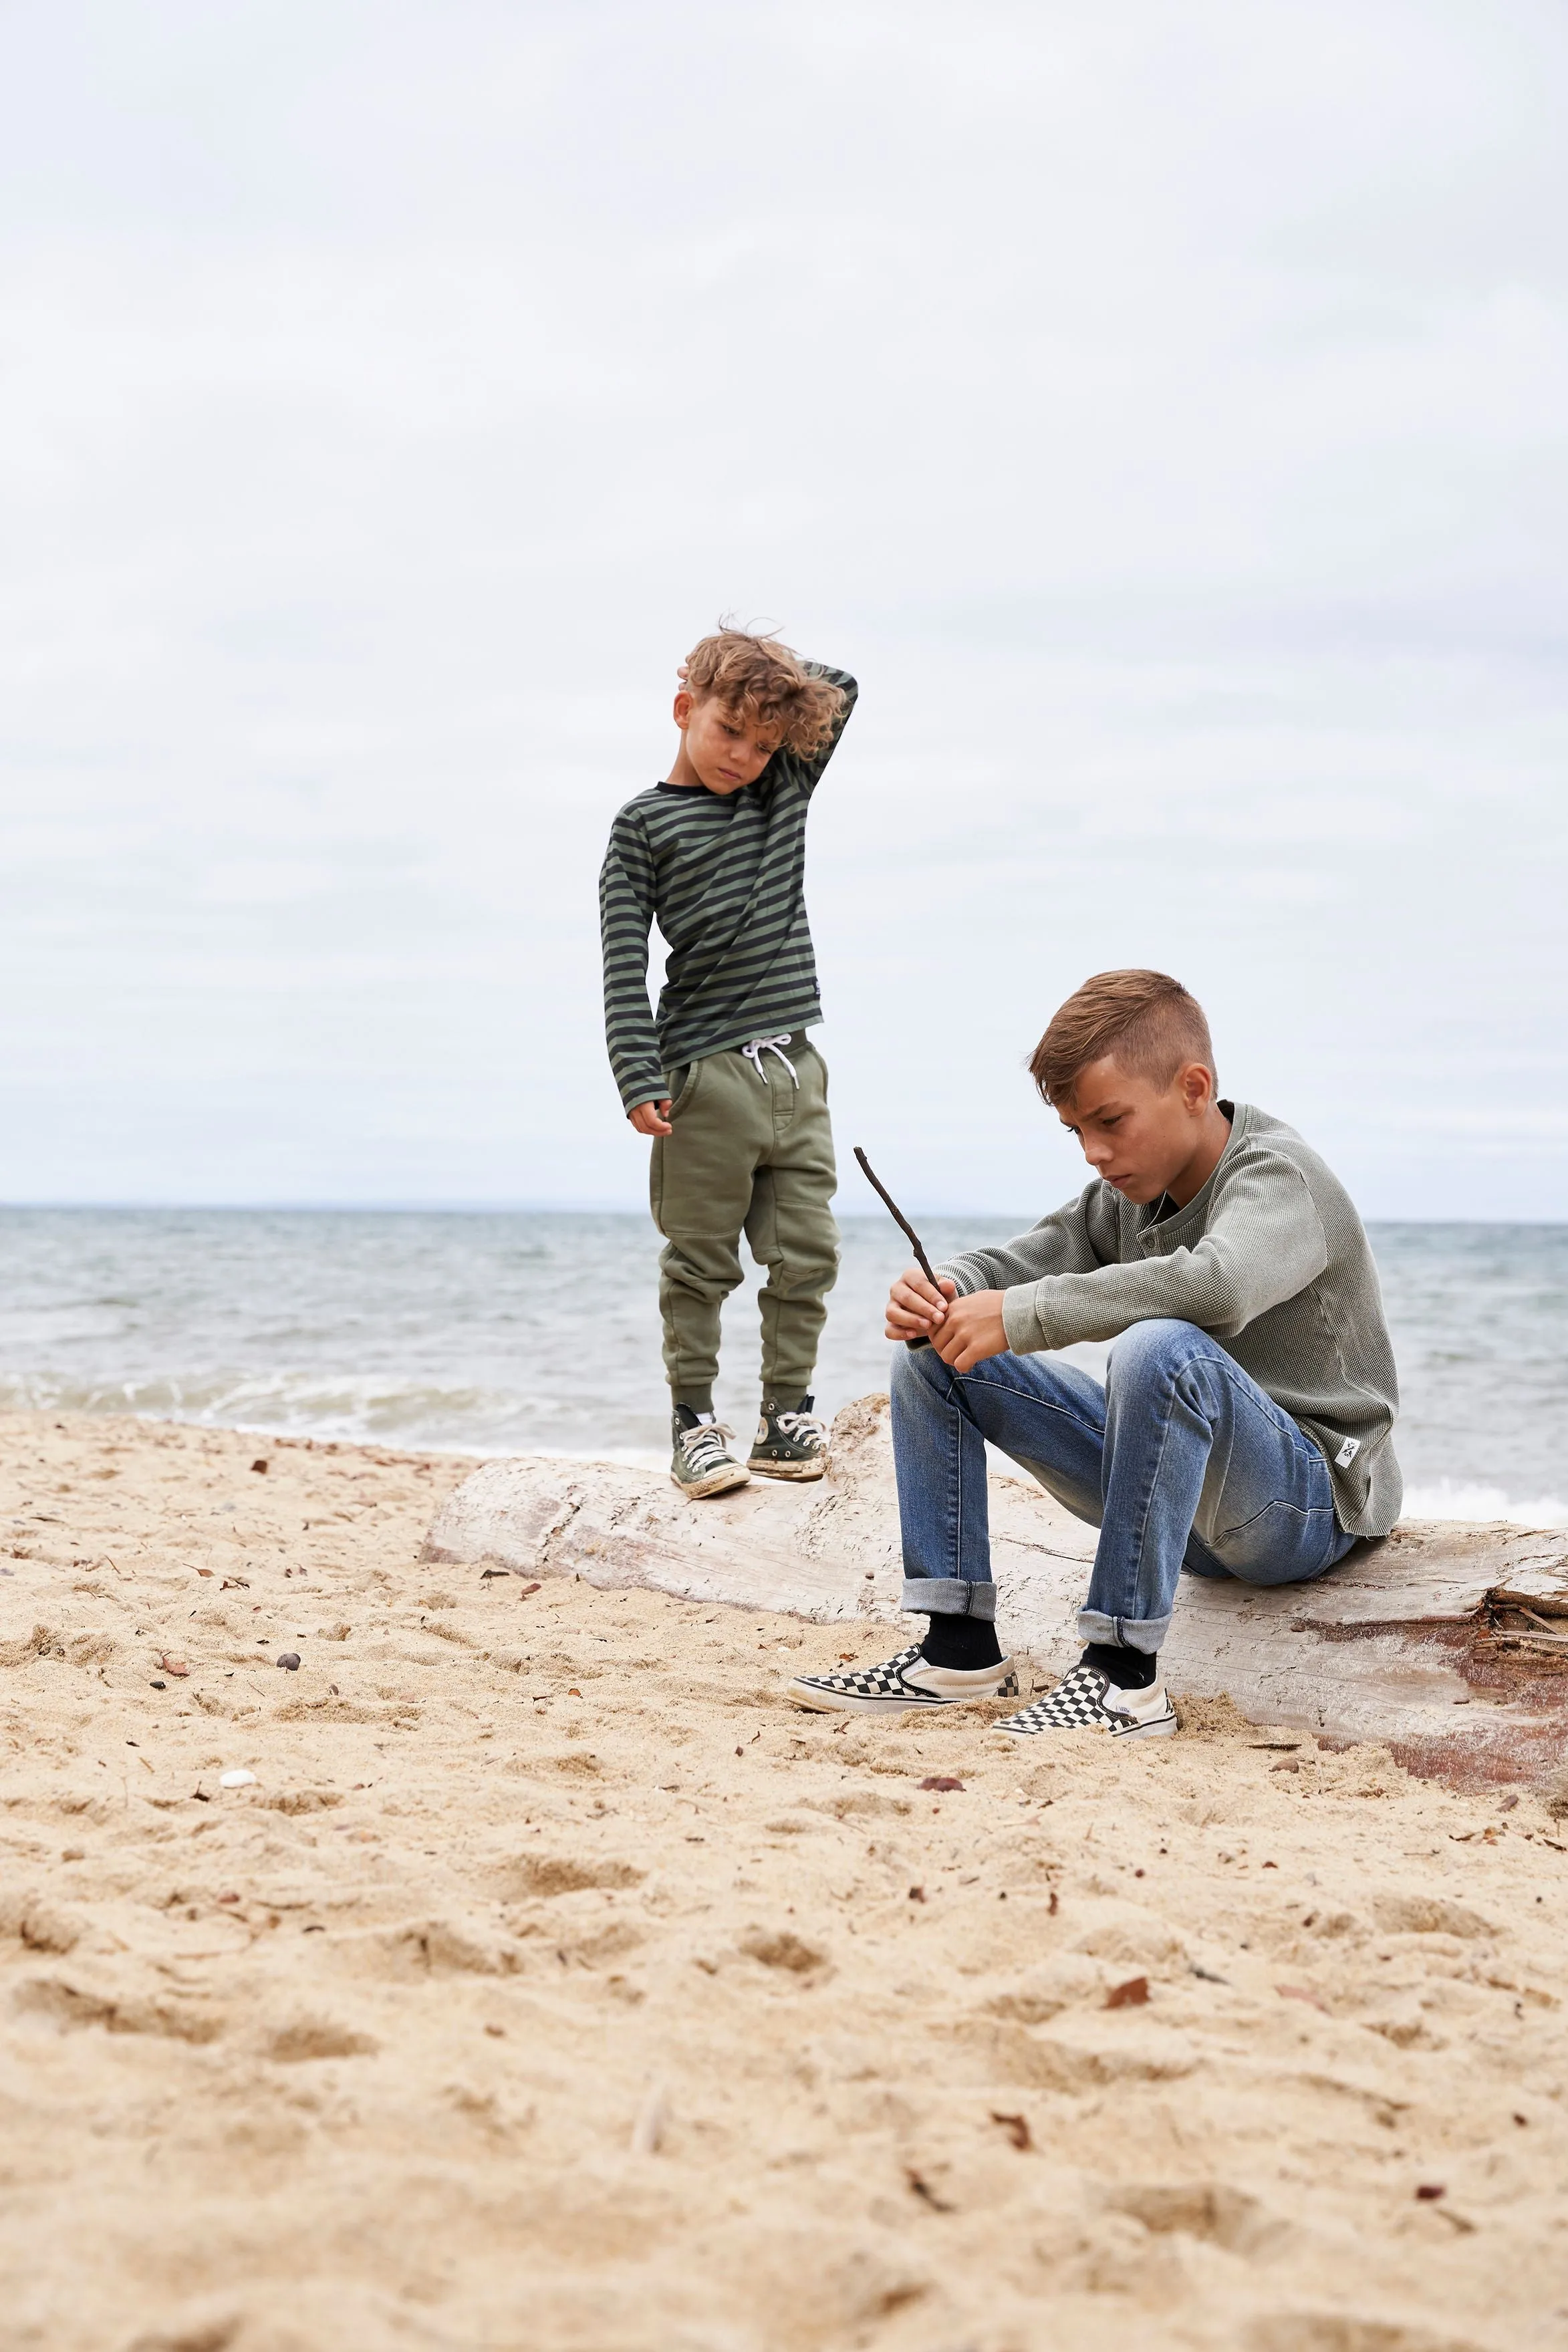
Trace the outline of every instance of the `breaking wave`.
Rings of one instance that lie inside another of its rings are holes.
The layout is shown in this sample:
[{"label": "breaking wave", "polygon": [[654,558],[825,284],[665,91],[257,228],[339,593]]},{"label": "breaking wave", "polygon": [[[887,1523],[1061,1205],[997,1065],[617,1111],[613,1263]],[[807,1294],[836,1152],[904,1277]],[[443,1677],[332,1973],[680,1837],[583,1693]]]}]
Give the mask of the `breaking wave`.
[{"label": "breaking wave", "polygon": [[[656,1296],[658,1238],[644,1217],[620,1214],[9,1210],[0,1210],[0,1406],[131,1414],[363,1444],[483,1455],[532,1452],[658,1465],[668,1460],[668,1426]],[[1401,1225],[1372,1229],[1400,1365],[1404,1408],[1395,1443],[1406,1480],[1405,1516],[1568,1526],[1568,1226]],[[827,1413],[889,1381],[880,1307],[906,1245],[887,1220],[847,1218],[818,1375],[817,1409]],[[720,1414],[747,1434],[757,1406],[757,1276],[750,1276],[727,1307]],[[1025,1220],[921,1218],[934,1256],[1010,1236]],[[1084,1348],[1072,1355],[1098,1376],[1106,1350]]]}]

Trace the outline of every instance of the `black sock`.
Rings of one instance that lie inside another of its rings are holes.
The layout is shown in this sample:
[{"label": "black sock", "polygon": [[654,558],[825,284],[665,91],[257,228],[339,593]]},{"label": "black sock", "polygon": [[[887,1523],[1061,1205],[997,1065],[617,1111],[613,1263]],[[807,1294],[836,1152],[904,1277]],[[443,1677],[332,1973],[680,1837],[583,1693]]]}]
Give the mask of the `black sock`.
[{"label": "black sock", "polygon": [[1152,1687],[1157,1678],[1157,1654],[1125,1645],[1096,1643],[1087,1646],[1079,1662],[1107,1674],[1116,1687],[1126,1690],[1140,1690]]},{"label": "black sock", "polygon": [[928,1620],[928,1631],[920,1646],[922,1658],[930,1664],[962,1671],[977,1671],[1001,1663],[1002,1654],[994,1622],[967,1614],[932,1613]]}]

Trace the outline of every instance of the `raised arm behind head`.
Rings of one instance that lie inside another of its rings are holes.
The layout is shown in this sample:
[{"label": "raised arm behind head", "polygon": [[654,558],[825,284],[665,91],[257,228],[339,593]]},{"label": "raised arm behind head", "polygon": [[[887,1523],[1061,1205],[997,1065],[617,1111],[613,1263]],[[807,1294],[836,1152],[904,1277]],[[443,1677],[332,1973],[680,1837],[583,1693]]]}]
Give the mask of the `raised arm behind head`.
[{"label": "raised arm behind head", "polygon": [[758,780],[776,753],[784,752],[807,772],[820,767],[832,747],[847,701],[844,688],[824,677],[779,641],[738,629],[724,628],[697,644],[682,666],[672,712],[682,740],[668,782],[674,785],[699,786],[725,796]]}]

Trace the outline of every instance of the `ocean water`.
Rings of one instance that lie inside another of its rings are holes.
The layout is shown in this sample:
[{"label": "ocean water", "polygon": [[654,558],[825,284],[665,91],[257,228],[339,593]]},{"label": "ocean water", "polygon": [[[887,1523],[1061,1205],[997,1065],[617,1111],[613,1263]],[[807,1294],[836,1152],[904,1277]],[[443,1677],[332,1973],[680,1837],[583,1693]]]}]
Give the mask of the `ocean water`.
[{"label": "ocean water", "polygon": [[[635,1214],[0,1209],[0,1405],[115,1412],[481,1454],[541,1451],[662,1465],[668,1444],[655,1290],[658,1236]],[[1398,1441],[1411,1516],[1510,1517],[1533,1524],[1568,1525],[1568,1225],[1387,1224],[1372,1228],[1401,1369],[1404,1406]],[[844,1220],[844,1259],[817,1373],[821,1411],[888,1383],[879,1302],[908,1252],[889,1221],[874,1215]],[[756,1275],[726,1310],[721,1412],[749,1435],[756,1396]],[[1016,1231],[1026,1220],[930,1219],[922,1235],[934,1257]],[[1087,1347],[1073,1355],[1098,1370],[1106,1351]]]}]

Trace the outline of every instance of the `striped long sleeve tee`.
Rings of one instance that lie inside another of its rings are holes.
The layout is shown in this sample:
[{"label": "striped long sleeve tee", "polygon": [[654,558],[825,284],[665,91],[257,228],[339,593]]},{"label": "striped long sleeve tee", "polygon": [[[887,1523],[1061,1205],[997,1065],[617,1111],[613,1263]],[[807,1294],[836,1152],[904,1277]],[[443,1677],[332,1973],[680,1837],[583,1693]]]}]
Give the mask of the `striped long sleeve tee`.
[{"label": "striped long sleeve tee", "polygon": [[[857,682],[846,673],[812,662],[810,670],[843,689],[845,699],[834,737],[814,760],[779,751],[755,782],[729,795],[659,783],[637,795],[618,811],[600,877],[606,1039],[611,1064],[626,1113],[667,1095],[666,1074],[675,1067],[772,1033],[802,1028],[821,1019],[816,965],[804,898],[805,831],[811,798],[857,698]],[[657,1013],[650,1012],[647,980],[650,927],[656,919],[669,950]]]}]

